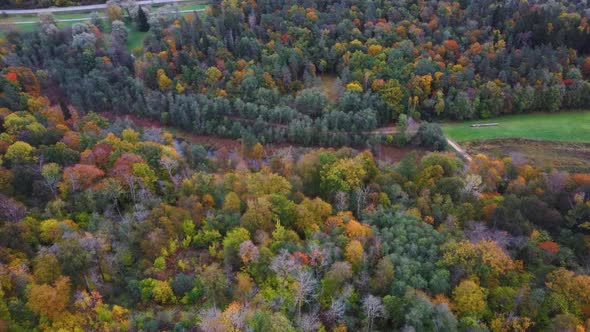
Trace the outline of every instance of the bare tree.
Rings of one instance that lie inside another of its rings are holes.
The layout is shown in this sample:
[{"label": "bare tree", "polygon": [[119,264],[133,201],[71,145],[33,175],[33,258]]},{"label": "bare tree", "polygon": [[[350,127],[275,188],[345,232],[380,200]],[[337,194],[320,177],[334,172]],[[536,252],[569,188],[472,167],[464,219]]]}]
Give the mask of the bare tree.
[{"label": "bare tree", "polygon": [[204,310],[201,314],[201,321],[198,326],[204,331],[217,332],[226,332],[226,327],[223,323],[219,318],[221,314],[220,310],[216,308],[210,308]]},{"label": "bare tree", "polygon": [[313,293],[317,285],[317,281],[314,276],[312,272],[305,270],[300,269],[297,273],[296,278],[295,291],[295,295],[298,315],[298,319],[301,320],[301,308],[304,302],[308,301]]},{"label": "bare tree", "polygon": [[468,174],[465,179],[465,186],[463,190],[465,193],[475,195],[475,196],[479,195],[481,187],[483,182],[482,177],[476,174]]},{"label": "bare tree", "polygon": [[224,320],[226,321],[230,331],[244,331],[246,326],[247,317],[246,316],[248,312],[244,306],[240,305],[238,310],[234,310],[230,311],[226,310],[222,315]]},{"label": "bare tree", "polygon": [[[270,265],[270,269],[276,274],[280,282],[281,291],[285,290],[288,282],[300,267],[300,265],[296,259],[286,250],[282,250],[278,255],[273,258]],[[277,299],[281,302],[278,304],[283,304],[284,298],[282,295]]]},{"label": "bare tree", "polygon": [[364,309],[368,324],[368,332],[372,331],[373,323],[375,318],[381,317],[384,313],[384,307],[380,298],[379,298],[370,294],[365,296],[363,300],[363,309]]},{"label": "bare tree", "polygon": [[314,332],[318,330],[319,326],[319,318],[317,314],[318,313],[307,313],[309,314],[304,314],[297,322],[302,331],[307,332]]},{"label": "bare tree", "polygon": [[180,184],[181,178],[177,175],[174,174],[174,172],[178,167],[178,161],[174,159],[167,156],[162,156],[162,157],[159,162],[162,167],[166,170],[176,190],[177,188],[178,190],[178,185]]},{"label": "bare tree", "polygon": [[300,266],[296,259],[286,250],[282,250],[278,255],[273,258],[271,262],[270,269],[277,274],[280,279],[285,280],[295,273]]},{"label": "bare tree", "polygon": [[26,214],[26,207],[21,203],[11,198],[4,195],[0,194],[0,220],[12,221],[15,222],[21,220]]},{"label": "bare tree", "polygon": [[333,298],[330,307],[326,313],[326,318],[329,322],[333,323],[337,323],[344,317],[346,310],[346,302],[353,290],[352,286],[348,285],[337,298]]},{"label": "bare tree", "polygon": [[55,163],[51,163],[41,166],[41,174],[44,180],[44,184],[48,187],[54,198],[57,194],[57,186],[61,178],[61,169],[59,165]]},{"label": "bare tree", "polygon": [[137,202],[137,199],[136,184],[139,183],[139,180],[135,175],[131,174],[125,174],[123,177],[123,181],[127,186],[132,200],[134,204]]},{"label": "bare tree", "polygon": [[340,191],[335,194],[335,203],[334,205],[337,211],[343,211],[348,209],[348,193],[341,191]]},{"label": "bare tree", "polygon": [[240,257],[245,264],[247,264],[250,262],[255,261],[257,260],[259,256],[259,252],[258,247],[250,240],[248,240],[241,243],[239,249],[239,253]]},{"label": "bare tree", "polygon": [[568,178],[568,173],[554,170],[549,174],[546,177],[547,185],[550,191],[554,193],[557,193],[561,191],[565,186],[567,182]]},{"label": "bare tree", "polygon": [[368,194],[370,193],[370,189],[367,185],[362,187],[355,190],[356,202],[356,215],[359,216],[361,211],[365,207]]}]

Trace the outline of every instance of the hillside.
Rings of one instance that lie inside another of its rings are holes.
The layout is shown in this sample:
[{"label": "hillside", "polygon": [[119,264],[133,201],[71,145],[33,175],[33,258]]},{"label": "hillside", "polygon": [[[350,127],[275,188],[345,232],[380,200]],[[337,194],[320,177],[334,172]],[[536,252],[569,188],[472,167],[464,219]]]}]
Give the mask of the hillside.
[{"label": "hillside", "polygon": [[[346,0],[342,1],[227,0],[201,5],[140,6],[134,1],[114,1],[100,12],[69,19],[44,13],[21,24],[19,15],[0,17],[4,33],[0,41],[0,331],[230,331],[234,332],[389,331],[582,331],[590,330],[590,193],[588,113],[575,110],[590,109],[590,14],[584,1],[492,1]],[[471,123],[498,122],[498,126],[472,129]],[[468,151],[461,159],[449,149],[462,150]]]}]

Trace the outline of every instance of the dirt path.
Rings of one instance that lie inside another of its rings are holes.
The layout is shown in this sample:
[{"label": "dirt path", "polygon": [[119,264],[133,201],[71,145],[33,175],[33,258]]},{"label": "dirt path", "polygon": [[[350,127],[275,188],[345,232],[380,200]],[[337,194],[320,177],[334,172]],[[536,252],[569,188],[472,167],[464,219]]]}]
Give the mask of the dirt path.
[{"label": "dirt path", "polygon": [[462,147],[455,142],[448,138],[446,138],[447,142],[461,157],[462,158],[469,163],[473,160],[472,159],[471,155],[466,152]]},{"label": "dirt path", "polygon": [[[188,131],[166,126],[157,121],[144,118],[131,114],[116,114],[107,112],[103,112],[99,114],[112,121],[119,119],[129,119],[135,126],[146,128],[157,128],[168,131],[178,138],[193,143],[208,146],[217,149],[225,149],[228,151],[241,151],[242,147],[242,143],[240,139],[225,138],[215,136],[194,134]],[[412,151],[418,151],[419,155],[425,154],[427,151],[423,149],[411,147],[401,148],[381,144],[372,149],[376,159],[386,162],[394,163],[402,160],[405,155]],[[268,155],[281,149],[293,147],[305,149],[306,148],[319,148],[319,146],[304,146],[295,144],[283,143],[264,144],[265,152]],[[387,131],[395,131],[391,127],[387,127]]]}]

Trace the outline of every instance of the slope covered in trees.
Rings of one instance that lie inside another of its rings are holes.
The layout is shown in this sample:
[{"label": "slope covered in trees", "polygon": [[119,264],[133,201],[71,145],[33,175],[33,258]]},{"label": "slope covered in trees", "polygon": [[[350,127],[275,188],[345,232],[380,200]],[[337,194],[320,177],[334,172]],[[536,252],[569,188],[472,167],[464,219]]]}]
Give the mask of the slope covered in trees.
[{"label": "slope covered in trees", "polygon": [[[204,15],[191,14],[184,16],[167,9],[150,15],[151,37],[145,42],[145,52],[132,57],[124,49],[126,34],[107,34],[107,23],[98,19],[61,30],[47,17],[36,32],[9,34],[3,44],[12,51],[2,59],[6,65],[29,67],[43,72],[43,84],[52,101],[73,105],[82,112],[111,110],[121,113],[135,113],[200,133],[234,137],[256,136],[262,142],[284,142],[328,145],[363,144],[369,139],[364,133],[399,119],[400,113],[416,119],[477,119],[505,114],[583,108],[590,105],[589,15],[585,1],[484,1],[436,2],[391,0],[349,1],[227,1],[213,4]],[[138,7],[123,1],[121,9],[113,5],[108,12],[115,32],[123,13],[137,14]],[[331,103],[318,86],[322,74],[338,75]]]},{"label": "slope covered in trees", "polygon": [[[589,231],[590,227],[590,175],[529,166],[521,160],[478,155],[467,165],[449,152],[411,153],[395,164],[379,161],[368,148],[380,142],[372,131],[396,120],[398,133],[386,141],[400,145],[409,142],[405,130],[416,132],[414,142],[435,150],[445,147],[437,125],[426,123],[415,129],[414,120],[485,118],[506,113],[561,110],[589,106],[588,9],[585,1],[412,1],[408,0],[342,1],[215,1],[203,15],[181,15],[169,7],[146,15],[150,33],[143,53],[128,54],[122,12],[138,16],[138,7],[127,1],[109,9],[108,17],[60,30],[50,16],[43,16],[35,33],[11,32],[0,43],[0,331],[163,331],[581,331],[590,329]],[[242,148],[232,151],[183,142],[161,129],[138,127],[123,119],[108,121],[101,113],[142,116],[198,134],[241,138]],[[319,86],[320,75],[338,76],[329,100]],[[267,142],[287,142],[316,146],[308,148],[263,149]]]},{"label": "slope covered in trees", "polygon": [[111,123],[95,113],[81,114],[73,107],[52,106],[39,93],[39,78],[27,69],[8,67],[0,78],[4,93],[0,101],[0,272],[0,321],[4,330],[117,331],[121,330],[284,331],[410,330],[423,331],[489,330],[496,331],[552,330],[558,331],[587,329],[590,283],[588,275],[588,221],[590,217],[590,176],[532,167],[507,158],[499,160],[479,155],[467,167],[452,154],[434,152],[419,158],[413,153],[395,165],[378,162],[370,153],[348,149],[284,149],[265,156],[259,143],[233,153],[174,141],[173,135],[157,129],[142,129],[120,120]]}]

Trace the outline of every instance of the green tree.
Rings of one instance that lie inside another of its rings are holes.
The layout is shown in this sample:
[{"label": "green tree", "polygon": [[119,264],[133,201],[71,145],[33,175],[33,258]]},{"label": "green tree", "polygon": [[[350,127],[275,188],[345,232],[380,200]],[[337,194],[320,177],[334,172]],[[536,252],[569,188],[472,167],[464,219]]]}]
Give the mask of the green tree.
[{"label": "green tree", "polygon": [[418,145],[431,149],[436,150],[443,150],[447,147],[447,142],[442,130],[438,124],[430,123],[424,123],[420,125],[420,126],[416,134],[415,139]]},{"label": "green tree", "polygon": [[239,251],[241,243],[250,239],[250,233],[247,229],[240,227],[231,230],[227,234],[223,240],[223,249],[224,259],[226,264],[232,265],[239,261]]},{"label": "green tree", "polygon": [[145,12],[141,6],[139,6],[136,19],[137,29],[142,32],[146,32],[149,31],[150,27],[147,16]]},{"label": "green tree", "polygon": [[397,80],[389,80],[383,85],[379,88],[379,93],[383,101],[392,109],[391,119],[397,119],[399,115],[403,113],[405,107],[403,103],[407,98],[404,91],[402,87]]}]

